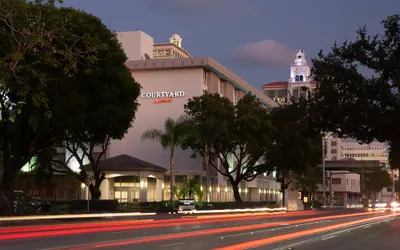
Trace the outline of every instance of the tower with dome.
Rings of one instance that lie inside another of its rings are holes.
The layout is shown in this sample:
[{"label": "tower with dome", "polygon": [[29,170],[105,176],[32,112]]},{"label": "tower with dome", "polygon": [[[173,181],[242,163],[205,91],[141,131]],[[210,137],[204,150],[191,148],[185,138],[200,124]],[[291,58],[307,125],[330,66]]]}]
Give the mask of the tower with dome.
[{"label": "tower with dome", "polygon": [[168,43],[156,43],[154,44],[153,53],[153,58],[155,59],[178,58],[188,58],[192,57],[182,46],[183,39],[182,38],[179,34],[173,34],[170,38]]},{"label": "tower with dome", "polygon": [[290,66],[290,78],[286,81],[275,81],[262,85],[265,94],[269,97],[273,99],[277,102],[281,104],[289,102],[292,98],[297,99],[302,96],[304,96],[308,93],[304,89],[314,90],[316,87],[316,82],[310,79],[311,70],[309,65],[306,59],[304,50],[300,49],[296,51],[295,57],[293,61]]}]

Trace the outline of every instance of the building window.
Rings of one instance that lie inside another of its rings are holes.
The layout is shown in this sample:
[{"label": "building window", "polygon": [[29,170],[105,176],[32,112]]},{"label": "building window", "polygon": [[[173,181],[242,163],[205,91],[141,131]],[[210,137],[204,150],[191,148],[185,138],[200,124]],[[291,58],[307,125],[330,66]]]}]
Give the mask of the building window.
[{"label": "building window", "polygon": [[182,175],[178,175],[176,176],[175,177],[175,183],[184,183],[186,178],[186,176]]},{"label": "building window", "polygon": [[335,185],[340,185],[341,183],[341,178],[332,178],[332,184]]},{"label": "building window", "polygon": [[387,192],[392,192],[392,188],[390,187],[388,187],[387,190]]},{"label": "building window", "polygon": [[220,87],[220,94],[224,96],[226,96],[226,82],[222,80],[221,79],[219,83]]},{"label": "building window", "polygon": [[331,153],[334,154],[338,153],[337,152],[337,149],[331,149]]},{"label": "building window", "polygon": [[277,93],[277,97],[282,98],[288,97],[287,96],[287,91],[284,89],[280,89],[282,90],[278,90]]},{"label": "building window", "polygon": [[294,90],[293,88],[293,94],[292,94],[295,99],[297,100],[299,96],[299,88],[295,88]]},{"label": "building window", "polygon": [[241,90],[236,89],[235,88],[234,93],[235,102],[238,102],[240,98],[240,92],[239,91]]},{"label": "building window", "polygon": [[267,90],[266,92],[265,90],[266,95],[270,98],[272,99],[275,98],[275,90]]},{"label": "building window", "polygon": [[207,86],[208,86],[208,73],[205,69],[203,72],[203,84]]},{"label": "building window", "polygon": [[331,146],[337,146],[337,142],[335,141],[331,141]]}]

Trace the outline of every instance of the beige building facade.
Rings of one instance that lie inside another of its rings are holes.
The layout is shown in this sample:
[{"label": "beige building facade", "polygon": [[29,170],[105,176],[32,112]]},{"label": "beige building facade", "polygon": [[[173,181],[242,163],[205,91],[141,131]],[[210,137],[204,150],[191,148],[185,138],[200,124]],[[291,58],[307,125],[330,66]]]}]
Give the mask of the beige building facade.
[{"label": "beige building facade", "polygon": [[[124,139],[112,141],[109,148],[108,157],[114,159],[124,155],[147,163],[140,166],[141,172],[127,169],[113,171],[109,169],[101,187],[103,195],[101,199],[117,199],[122,202],[143,201],[155,201],[168,200],[170,194],[169,165],[169,150],[164,150],[158,142],[141,140],[141,136],[147,129],[157,129],[164,130],[164,122],[169,117],[175,119],[184,114],[184,106],[189,98],[200,96],[207,91],[211,93],[219,93],[235,103],[247,93],[251,92],[268,108],[277,107],[277,103],[210,57],[192,57],[187,53],[186,57],[170,53],[171,57],[162,56],[158,54],[161,49],[164,54],[170,49],[183,52],[181,38],[175,35],[170,40],[170,44],[156,45],[150,36],[141,31],[136,31],[131,34],[127,32],[118,35],[129,59],[127,65],[136,81],[140,83],[142,88],[139,100],[140,106],[136,114],[136,118]],[[243,201],[274,201],[279,202],[281,198],[280,185],[271,174],[271,176],[260,176],[251,182],[240,184],[240,190]],[[205,169],[202,157],[194,159],[190,158],[191,152],[177,148],[175,154],[175,166],[174,173],[177,186],[188,178],[194,178],[202,185],[203,193],[205,186]],[[220,202],[226,202],[233,201],[233,194],[231,186],[228,180],[211,167],[211,201]],[[122,184],[121,179],[126,182],[130,178],[120,176],[134,176],[137,183],[132,185],[128,183]],[[152,172],[147,165],[162,167],[165,171]],[[144,188],[151,181],[147,178],[155,178],[151,191]],[[133,160],[125,158],[129,164],[133,165]],[[125,46],[135,46],[140,48],[125,48]]]}]

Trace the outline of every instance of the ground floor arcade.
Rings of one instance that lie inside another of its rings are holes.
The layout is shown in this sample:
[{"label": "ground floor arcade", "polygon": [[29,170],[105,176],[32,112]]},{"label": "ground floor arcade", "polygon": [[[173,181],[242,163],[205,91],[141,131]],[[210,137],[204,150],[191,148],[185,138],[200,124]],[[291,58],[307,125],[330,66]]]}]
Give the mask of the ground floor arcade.
[{"label": "ground floor arcade", "polygon": [[[166,169],[140,160],[127,155],[120,155],[102,161],[99,167],[105,174],[106,179],[102,183],[100,188],[102,194],[101,199],[117,199],[120,203],[141,202],[148,202],[170,200],[170,178]],[[240,194],[243,201],[253,202],[264,201],[272,201],[279,202],[282,196],[279,190],[279,185],[274,181],[264,181],[264,183],[256,185],[251,185],[247,183],[243,183],[239,189]],[[215,202],[230,202],[234,201],[233,191],[228,182],[226,185],[218,185],[218,181],[212,179],[210,190],[210,201]],[[206,202],[205,191],[205,178],[201,176],[195,175],[177,173],[175,176],[175,187],[178,188],[188,179],[194,178],[200,186],[200,190],[203,192],[202,200]],[[86,186],[82,186],[82,199],[86,199],[90,195]],[[200,196],[195,198],[199,200]]]}]

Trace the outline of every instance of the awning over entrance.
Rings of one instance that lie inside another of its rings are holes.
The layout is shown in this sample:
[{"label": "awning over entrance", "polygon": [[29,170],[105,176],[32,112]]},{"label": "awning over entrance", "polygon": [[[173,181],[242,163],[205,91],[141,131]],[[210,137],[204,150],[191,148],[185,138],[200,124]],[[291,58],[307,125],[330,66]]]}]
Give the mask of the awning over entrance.
[{"label": "awning over entrance", "polygon": [[[100,161],[99,166],[98,166],[100,171],[109,172],[139,171],[143,171],[156,172],[163,173],[167,171],[167,169],[139,159],[128,155],[122,154],[124,155],[120,155]],[[90,172],[91,168],[88,164],[83,168]]]}]

